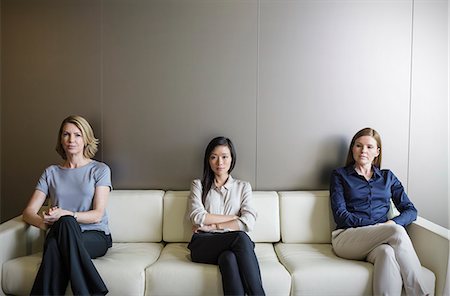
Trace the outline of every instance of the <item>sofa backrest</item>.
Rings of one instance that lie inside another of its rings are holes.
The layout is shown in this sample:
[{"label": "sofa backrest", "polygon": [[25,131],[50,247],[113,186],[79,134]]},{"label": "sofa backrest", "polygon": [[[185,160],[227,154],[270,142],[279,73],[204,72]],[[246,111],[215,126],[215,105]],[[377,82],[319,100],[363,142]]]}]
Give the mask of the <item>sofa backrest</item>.
[{"label": "sofa backrest", "polygon": [[160,242],[162,239],[162,222],[163,200],[164,191],[160,190],[113,190],[110,194],[108,202],[107,210],[109,218],[109,224],[112,236],[113,242]]},{"label": "sofa backrest", "polygon": [[280,200],[281,237],[281,241],[285,243],[331,243],[331,233],[334,229],[335,225],[331,211],[328,191],[287,191],[285,192],[278,192]]},{"label": "sofa backrest", "polygon": [[[167,191],[164,197],[163,240],[167,242],[189,242],[192,235],[192,225],[188,218],[187,213],[189,191]],[[279,202],[277,193],[273,191],[253,191],[254,205],[258,213],[258,215],[254,230],[248,234],[254,242],[278,242],[280,238]]]}]

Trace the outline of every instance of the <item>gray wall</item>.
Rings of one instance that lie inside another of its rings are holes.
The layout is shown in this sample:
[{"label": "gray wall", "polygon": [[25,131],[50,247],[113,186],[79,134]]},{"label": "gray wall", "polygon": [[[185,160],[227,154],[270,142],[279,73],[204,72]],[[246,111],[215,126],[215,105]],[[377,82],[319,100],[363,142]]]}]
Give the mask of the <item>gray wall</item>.
[{"label": "gray wall", "polygon": [[371,125],[382,134],[384,167],[392,169],[402,181],[421,215],[445,227],[449,228],[448,175],[448,1],[403,0],[319,1],[293,0],[179,0],[175,1],[101,0],[1,0],[1,72],[1,221],[7,220],[22,211],[42,170],[49,164],[59,162],[54,146],[60,121],[69,114],[81,114],[90,120],[102,144],[96,157],[112,166],[114,188],[140,189],[145,188],[188,190],[192,179],[201,176],[203,151],[208,141],[215,135],[226,135],[235,142],[239,154],[234,176],[250,181],[255,190],[327,189],[330,168],[342,165],[350,137],[361,128]]}]

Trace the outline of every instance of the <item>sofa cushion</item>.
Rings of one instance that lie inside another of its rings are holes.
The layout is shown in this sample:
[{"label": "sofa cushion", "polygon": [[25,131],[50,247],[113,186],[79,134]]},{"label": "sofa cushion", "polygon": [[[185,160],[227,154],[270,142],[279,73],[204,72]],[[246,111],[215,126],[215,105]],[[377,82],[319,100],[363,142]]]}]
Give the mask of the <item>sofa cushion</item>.
[{"label": "sofa cushion", "polygon": [[285,243],[331,243],[331,232],[335,229],[335,225],[331,211],[328,191],[291,191],[289,192],[279,192],[280,204],[281,236],[281,241]]},{"label": "sofa cushion", "polygon": [[[187,210],[188,205],[189,191],[168,191],[164,196],[163,238],[167,242],[189,242],[192,235],[192,226],[189,220]],[[278,242],[280,238],[279,202],[277,193],[273,191],[253,191],[254,205],[258,214],[254,229],[249,235],[254,242]]]},{"label": "sofa cushion", "polygon": [[109,224],[112,236],[113,242],[160,242],[162,239],[162,219],[163,199],[164,191],[158,190],[113,190],[108,201]]},{"label": "sofa cushion", "polygon": [[189,191],[167,191],[163,198],[164,203],[163,206],[164,209],[163,214],[163,240],[166,242],[189,242],[191,238],[192,234],[192,225],[188,218],[187,214]]},{"label": "sofa cushion", "polygon": [[[158,261],[154,264],[148,267],[146,271],[146,295],[223,295],[221,277],[219,269],[217,265],[193,263],[190,258],[190,253],[187,247],[187,243],[169,243],[164,248]],[[290,276],[286,269],[279,263],[272,244],[268,243],[257,243],[255,247],[255,252],[257,256],[261,271],[262,279],[265,291],[267,295],[289,295],[291,281]]]},{"label": "sofa cushion", "polygon": [[347,260],[339,258],[333,253],[331,244],[290,244],[280,243],[275,245],[276,252],[280,261],[287,269],[291,273],[292,281],[291,295],[372,295],[372,264],[367,262]]},{"label": "sofa cushion", "polygon": [[[373,271],[373,264],[364,261],[348,260],[337,257],[332,250],[331,244],[290,244],[280,243],[275,245],[275,249],[280,261],[288,270],[291,274],[292,278],[292,291],[291,295],[372,295]],[[430,291],[434,291],[435,276],[431,271],[423,267],[422,269],[425,282]]]},{"label": "sofa cushion", "polygon": [[[154,263],[158,258],[163,247],[162,243],[114,243],[105,256],[93,260],[94,264],[109,290],[109,295],[144,295],[145,283],[145,268]],[[6,294],[19,295],[29,295],[42,258],[42,253],[36,253],[32,255],[16,258],[4,263],[2,275],[2,286]],[[71,294],[70,292],[65,294]]]}]

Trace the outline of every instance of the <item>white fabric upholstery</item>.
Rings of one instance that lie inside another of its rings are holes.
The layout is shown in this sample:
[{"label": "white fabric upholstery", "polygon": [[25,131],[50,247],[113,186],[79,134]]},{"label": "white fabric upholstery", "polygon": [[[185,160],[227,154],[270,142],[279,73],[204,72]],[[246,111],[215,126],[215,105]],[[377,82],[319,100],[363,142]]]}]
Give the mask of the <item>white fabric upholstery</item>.
[{"label": "white fabric upholstery", "polygon": [[110,194],[107,211],[109,215],[109,224],[112,235],[113,242],[160,242],[162,239],[162,225],[163,199],[164,191],[158,190],[113,190]]},{"label": "white fabric upholstery", "polygon": [[274,295],[289,295],[291,288],[291,277],[289,273],[285,267],[281,264],[275,252],[273,244],[267,243],[255,243],[255,251],[260,267],[263,284],[267,296]]},{"label": "white fabric upholstery", "polygon": [[[221,277],[219,269],[217,265],[203,264],[193,263],[190,259],[190,254],[187,248],[187,243],[169,243],[163,250],[160,257],[156,263],[149,267],[146,271],[147,286],[146,295],[178,295],[182,296],[187,295],[223,295]],[[259,262],[264,288],[267,295],[289,295],[291,281],[290,276],[286,269],[280,263],[276,255],[272,244],[268,243],[256,243],[255,250]]]},{"label": "white fabric upholstery", "polygon": [[329,195],[328,191],[292,191],[290,192],[279,192],[280,204],[281,234],[281,240],[285,243],[331,243],[331,233],[335,226],[331,212],[330,207]]},{"label": "white fabric upholstery", "polygon": [[292,279],[292,284],[291,295],[340,295],[344,296],[351,295],[372,295],[372,264],[365,262],[341,259],[333,254],[331,244],[288,244],[280,243],[275,246],[276,253],[282,264],[287,268],[291,275]]},{"label": "white fabric upholstery", "polygon": [[10,260],[3,264],[2,281],[2,286],[4,293],[14,295],[29,295],[42,257],[42,252],[38,252],[28,256],[19,257],[14,259]]},{"label": "white fabric upholstery", "polygon": [[[191,225],[186,216],[189,191],[133,190],[113,190],[108,205],[113,246],[105,256],[93,261],[113,296],[120,295],[222,295],[221,277],[217,266],[191,262],[187,245],[191,238]],[[331,247],[331,232],[334,228],[327,191],[294,191],[290,192],[254,191],[254,203],[258,213],[255,229],[249,234],[255,242],[255,250],[260,266],[266,295],[371,295],[373,265],[366,262],[342,259],[335,256]],[[41,260],[42,241],[43,233],[21,221],[21,217],[17,217],[0,225],[0,256],[2,289],[0,295],[28,295]],[[433,286],[434,276],[431,270],[436,274],[436,295],[443,295],[447,291],[449,237],[448,230],[436,229],[436,225],[419,217],[408,229],[422,264],[430,269],[423,269],[427,284]],[[69,286],[67,294],[71,294]]]},{"label": "white fabric upholstery", "polygon": [[220,273],[218,267],[214,265],[193,263],[190,259],[190,254],[187,248],[187,243],[170,243],[165,246],[160,257],[156,263],[146,269],[146,291],[145,295],[159,295],[163,296],[170,295],[222,295],[222,285]]},{"label": "white fabric upholstery", "polygon": [[[372,295],[372,287],[373,265],[369,262],[341,259],[335,255],[330,244],[290,244],[280,243],[275,245],[275,249],[280,261],[288,270],[292,277],[292,286],[291,295],[340,295],[344,296],[349,295]],[[434,290],[435,275],[429,270],[423,267],[423,276],[427,286],[430,287],[430,292]]]},{"label": "white fabric upholstery", "polygon": [[257,211],[257,217],[255,225],[253,231],[249,233],[250,238],[256,243],[261,242],[278,242],[280,239],[280,232],[279,203],[278,194],[273,191],[254,191],[253,194],[254,201],[254,205]]},{"label": "white fabric upholstery", "polygon": [[[145,268],[154,263],[158,258],[163,246],[161,243],[114,243],[112,248],[108,250],[107,255],[93,260],[94,264],[108,288],[111,292],[110,295],[143,295],[145,287]],[[29,256],[19,257],[9,261],[3,265],[3,289],[6,294],[19,295],[28,295],[31,289],[42,258],[42,253],[40,252]]]},{"label": "white fabric upholstery", "polygon": [[191,238],[192,234],[192,225],[188,217],[187,211],[188,203],[189,191],[169,191],[164,195],[163,228],[163,240],[167,242],[189,242]]}]

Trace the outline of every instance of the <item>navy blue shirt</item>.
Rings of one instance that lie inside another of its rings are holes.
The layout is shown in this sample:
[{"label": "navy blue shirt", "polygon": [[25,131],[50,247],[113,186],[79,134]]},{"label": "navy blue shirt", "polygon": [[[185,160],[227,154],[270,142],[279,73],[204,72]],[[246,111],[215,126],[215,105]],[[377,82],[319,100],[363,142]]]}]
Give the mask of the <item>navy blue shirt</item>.
[{"label": "navy blue shirt", "polygon": [[333,170],[331,177],[330,188],[330,195],[332,211],[337,225],[337,229],[341,229],[372,225],[388,221],[388,215],[390,208],[390,200],[392,199],[400,215],[392,219],[395,222],[400,225],[405,226],[414,221],[417,217],[417,211],[405,192],[401,183],[393,173],[389,170],[381,170],[373,166],[373,175],[371,179],[367,180],[356,172],[353,166],[348,166]]}]

